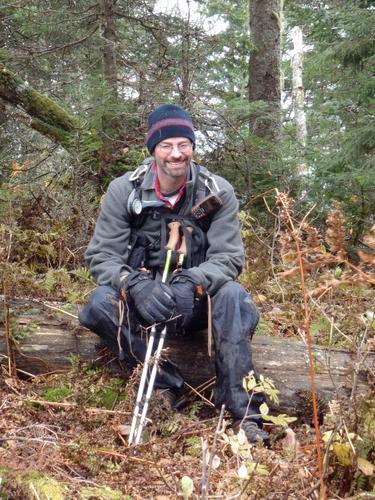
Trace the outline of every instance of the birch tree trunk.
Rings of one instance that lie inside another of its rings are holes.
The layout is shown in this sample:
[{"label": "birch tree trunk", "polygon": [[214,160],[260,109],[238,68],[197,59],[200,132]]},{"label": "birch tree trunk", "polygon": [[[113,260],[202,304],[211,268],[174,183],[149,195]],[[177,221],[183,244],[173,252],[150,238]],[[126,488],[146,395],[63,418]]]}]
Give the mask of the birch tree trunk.
[{"label": "birch tree trunk", "polygon": [[308,172],[308,167],[304,159],[306,146],[307,134],[306,117],[304,107],[303,67],[303,37],[302,30],[296,26],[291,31],[294,48],[291,61],[292,62],[293,86],[292,96],[293,100],[293,105],[296,127],[296,137],[298,142],[300,153],[300,160],[298,164],[297,169],[299,175],[306,175]]}]

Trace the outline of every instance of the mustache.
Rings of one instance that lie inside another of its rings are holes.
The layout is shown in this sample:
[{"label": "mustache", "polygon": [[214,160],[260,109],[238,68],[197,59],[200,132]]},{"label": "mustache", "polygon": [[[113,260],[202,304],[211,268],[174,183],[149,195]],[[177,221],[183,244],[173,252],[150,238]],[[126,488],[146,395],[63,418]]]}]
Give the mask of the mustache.
[{"label": "mustache", "polygon": [[183,156],[177,160],[167,159],[168,162],[173,163],[179,163],[188,161],[189,159],[188,157],[184,155],[185,156]]}]

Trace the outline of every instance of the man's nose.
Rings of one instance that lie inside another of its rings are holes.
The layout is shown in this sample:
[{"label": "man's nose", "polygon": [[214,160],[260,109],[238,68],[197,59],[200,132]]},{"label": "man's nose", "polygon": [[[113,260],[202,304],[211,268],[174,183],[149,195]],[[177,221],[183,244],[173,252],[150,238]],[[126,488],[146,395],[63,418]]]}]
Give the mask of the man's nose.
[{"label": "man's nose", "polygon": [[179,146],[172,146],[172,149],[170,155],[174,157],[181,157],[182,154],[179,148]]}]

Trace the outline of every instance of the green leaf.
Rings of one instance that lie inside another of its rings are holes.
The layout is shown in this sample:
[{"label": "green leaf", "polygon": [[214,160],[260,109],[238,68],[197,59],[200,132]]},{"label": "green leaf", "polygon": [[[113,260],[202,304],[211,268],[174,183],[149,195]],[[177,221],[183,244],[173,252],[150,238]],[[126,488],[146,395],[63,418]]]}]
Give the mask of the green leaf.
[{"label": "green leaf", "polygon": [[269,473],[266,467],[266,466],[259,464],[260,463],[251,462],[249,465],[249,472],[253,473],[252,472],[254,471],[259,474],[265,476],[269,475]]},{"label": "green leaf", "polygon": [[342,269],[340,267],[336,267],[333,274],[335,279],[339,279],[341,277],[342,273]]},{"label": "green leaf", "polygon": [[285,414],[281,414],[277,416],[267,415],[262,416],[262,418],[266,421],[268,421],[274,423],[275,425],[279,425],[285,428],[288,427],[288,424],[297,420],[297,417],[290,417]]},{"label": "green leaf", "polygon": [[183,496],[184,499],[188,499],[192,494],[194,490],[194,484],[192,480],[189,476],[183,476],[180,481],[180,484]]},{"label": "green leaf", "polygon": [[268,415],[269,411],[268,405],[265,403],[263,403],[261,404],[259,409],[262,416]]}]

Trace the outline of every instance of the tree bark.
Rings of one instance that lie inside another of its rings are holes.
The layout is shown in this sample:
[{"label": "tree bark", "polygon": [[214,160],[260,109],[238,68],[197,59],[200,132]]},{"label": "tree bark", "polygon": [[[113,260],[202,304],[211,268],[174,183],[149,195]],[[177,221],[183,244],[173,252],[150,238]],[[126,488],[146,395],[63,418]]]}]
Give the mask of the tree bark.
[{"label": "tree bark", "polygon": [[102,71],[105,84],[104,91],[101,97],[101,106],[104,111],[101,117],[101,132],[102,146],[99,157],[97,177],[99,186],[107,176],[112,163],[116,162],[116,158],[118,147],[118,141],[122,134],[123,129],[123,125],[120,118],[117,114],[118,106],[118,80],[117,57],[116,53],[117,47],[117,38],[115,26],[114,0],[100,0],[101,34]]},{"label": "tree bark", "polygon": [[106,81],[110,90],[112,98],[116,101],[118,96],[117,81],[117,75],[116,48],[117,42],[115,28],[113,7],[115,3],[111,0],[100,0],[100,7],[102,22],[102,50],[103,72]]},{"label": "tree bark", "polygon": [[[99,337],[84,328],[79,326],[77,320],[38,306],[31,307],[22,301],[12,301],[11,312],[21,329],[26,326],[27,335],[20,341],[16,358],[17,368],[33,374],[69,369],[72,356],[77,356],[83,361],[94,361],[99,357],[95,346],[100,342]],[[272,379],[280,392],[280,410],[294,414],[302,404],[300,393],[310,389],[307,349],[304,343],[265,336],[255,336],[252,342],[252,351],[256,372]],[[356,380],[357,392],[363,394],[368,392],[368,377],[375,369],[375,353],[368,353],[365,363],[355,369],[356,353],[314,346],[315,372],[316,391],[325,399],[337,399],[341,395],[349,395],[352,389],[352,381]],[[207,340],[205,332],[197,332],[187,336],[169,336],[167,343],[170,358],[179,366],[187,382],[193,386],[197,386],[214,376],[214,358],[207,355]],[[6,345],[4,331],[0,330],[0,360],[7,367]]]},{"label": "tree bark", "polygon": [[187,19],[183,23],[182,32],[182,36],[181,59],[180,63],[181,67],[181,84],[179,87],[180,98],[182,106],[188,109],[190,108],[191,86],[192,74],[191,76],[192,69],[190,64],[191,50],[190,16],[191,12],[190,2],[191,1],[187,0],[187,10],[188,8]]},{"label": "tree bark", "polygon": [[301,28],[296,25],[291,31],[294,47],[292,57],[293,88],[292,92],[293,102],[293,106],[296,128],[296,135],[299,152],[299,161],[297,167],[297,171],[299,175],[307,175],[308,171],[308,167],[305,159],[307,134],[306,117],[304,109],[304,102],[303,71],[303,36]]},{"label": "tree bark", "polygon": [[249,60],[249,73],[248,96],[250,102],[257,102],[262,101],[268,106],[257,113],[252,113],[250,121],[250,131],[257,136],[271,140],[276,140],[280,139],[281,125],[280,111],[281,107],[281,74],[280,70],[281,54],[281,19],[282,13],[281,0],[249,0],[250,38],[252,47]]}]

